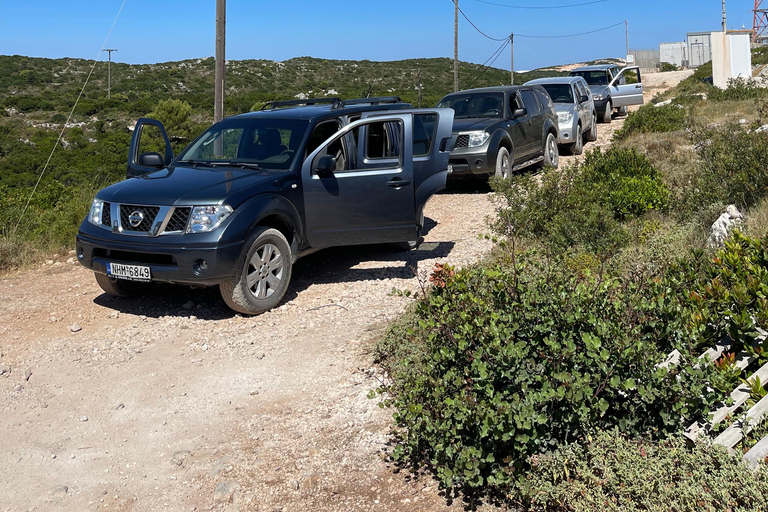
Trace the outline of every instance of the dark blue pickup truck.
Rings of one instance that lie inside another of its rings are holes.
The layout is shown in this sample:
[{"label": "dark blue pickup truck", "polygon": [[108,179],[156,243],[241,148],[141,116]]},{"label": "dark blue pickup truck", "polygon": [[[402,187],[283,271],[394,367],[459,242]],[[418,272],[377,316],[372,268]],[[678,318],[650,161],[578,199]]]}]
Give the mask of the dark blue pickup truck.
[{"label": "dark blue pickup truck", "polygon": [[79,263],[94,271],[98,283],[106,293],[117,296],[142,295],[152,282],[218,286],[228,307],[244,314],[259,314],[277,305],[287,291],[294,261],[308,252],[332,246],[397,242],[417,243],[423,227],[423,208],[430,197],[446,186],[453,111],[449,109],[415,109],[396,98],[371,98],[344,101],[335,98],[270,103],[263,110],[223,119],[204,132],[174,159],[164,126],[156,120],[140,119],[135,127],[128,158],[128,179],[99,191],[77,235],[76,246]]}]

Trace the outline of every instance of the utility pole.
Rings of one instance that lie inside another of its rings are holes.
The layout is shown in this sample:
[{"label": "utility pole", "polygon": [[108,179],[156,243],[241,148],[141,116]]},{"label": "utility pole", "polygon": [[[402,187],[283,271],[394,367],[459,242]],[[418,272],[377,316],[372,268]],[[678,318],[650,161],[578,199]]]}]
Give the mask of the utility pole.
[{"label": "utility pole", "polygon": [[722,0],[722,31],[725,33],[727,29],[726,24],[726,5],[725,0]]},{"label": "utility pole", "polygon": [[626,43],[626,55],[629,56],[630,54],[629,40],[628,29],[628,20],[625,20]]},{"label": "utility pole", "polygon": [[216,38],[215,61],[215,89],[214,112],[214,122],[220,121],[224,116],[225,67],[226,60],[225,55],[226,23],[226,0],[216,0]]},{"label": "utility pole", "polygon": [[458,32],[459,10],[459,0],[454,0],[455,6],[455,12],[454,35],[454,92],[457,92],[459,89],[459,84],[458,69],[459,65],[458,60]]},{"label": "utility pole", "polygon": [[102,52],[108,52],[108,99],[111,99],[111,54],[112,52],[116,52],[119,50],[115,49],[103,49]]},{"label": "utility pole", "polygon": [[514,34],[512,33],[511,32],[510,37],[511,56],[510,77],[510,84],[514,86]]}]

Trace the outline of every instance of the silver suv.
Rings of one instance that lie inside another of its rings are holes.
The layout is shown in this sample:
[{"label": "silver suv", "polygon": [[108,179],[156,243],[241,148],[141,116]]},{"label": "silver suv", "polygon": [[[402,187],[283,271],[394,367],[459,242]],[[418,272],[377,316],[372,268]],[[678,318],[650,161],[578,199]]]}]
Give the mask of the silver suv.
[{"label": "silver suv", "polygon": [[[643,105],[643,93],[641,76],[639,67],[635,66],[621,69],[618,65],[594,65],[577,68],[570,72],[568,76],[579,76],[585,79],[592,93],[599,118],[603,123],[610,123],[613,110],[617,109],[622,114],[626,114],[628,105]],[[630,80],[626,79],[631,76]]]},{"label": "silver suv", "polygon": [[580,77],[553,77],[536,79],[528,82],[524,85],[540,85],[545,89],[553,101],[558,117],[558,142],[561,147],[566,147],[571,154],[578,155],[582,153],[584,141],[595,141],[597,137],[597,116],[594,102],[586,81]]}]

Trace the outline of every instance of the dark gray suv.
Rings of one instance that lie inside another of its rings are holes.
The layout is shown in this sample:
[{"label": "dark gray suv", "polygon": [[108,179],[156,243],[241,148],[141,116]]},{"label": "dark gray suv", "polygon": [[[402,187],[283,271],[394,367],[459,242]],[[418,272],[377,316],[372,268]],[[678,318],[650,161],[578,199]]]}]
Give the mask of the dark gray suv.
[{"label": "dark gray suv", "polygon": [[549,96],[540,85],[526,86],[506,86],[466,90],[447,95],[438,104],[438,108],[452,108],[455,112],[451,145],[449,173],[453,175],[478,176],[495,175],[506,178],[514,170],[535,164],[558,166],[558,123],[555,108]]}]

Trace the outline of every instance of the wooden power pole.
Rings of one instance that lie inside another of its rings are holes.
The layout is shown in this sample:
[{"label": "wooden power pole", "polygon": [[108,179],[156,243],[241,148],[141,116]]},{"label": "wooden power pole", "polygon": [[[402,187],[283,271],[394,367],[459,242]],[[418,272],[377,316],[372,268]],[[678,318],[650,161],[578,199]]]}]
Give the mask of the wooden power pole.
[{"label": "wooden power pole", "polygon": [[510,36],[511,57],[510,78],[510,84],[514,86],[514,35],[513,32]]},{"label": "wooden power pole", "polygon": [[455,12],[454,35],[454,92],[457,92],[459,89],[459,82],[458,71],[459,67],[458,56],[458,32],[459,10],[459,0],[454,0],[455,6]]},{"label": "wooden power pole", "polygon": [[215,61],[215,90],[214,113],[214,122],[220,121],[224,116],[225,72],[225,65],[226,61],[225,52],[226,28],[226,0],[216,0],[216,38]]},{"label": "wooden power pole", "polygon": [[115,49],[103,49],[102,52],[108,52],[108,99],[111,99],[111,54],[112,52],[116,52],[119,50]]}]

